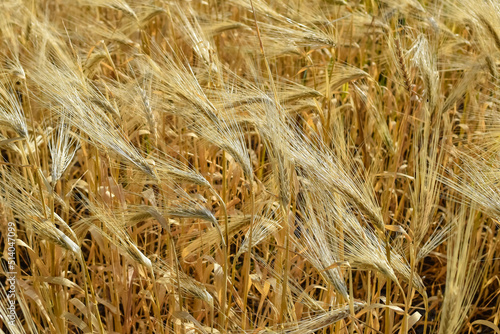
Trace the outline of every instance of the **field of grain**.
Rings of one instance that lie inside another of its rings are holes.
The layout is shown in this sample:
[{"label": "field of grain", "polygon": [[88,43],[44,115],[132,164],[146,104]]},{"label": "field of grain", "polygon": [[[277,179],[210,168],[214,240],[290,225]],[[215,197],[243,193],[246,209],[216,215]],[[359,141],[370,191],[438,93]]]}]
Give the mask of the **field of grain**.
[{"label": "field of grain", "polygon": [[0,0],[0,281],[0,333],[296,333],[386,333],[500,333],[500,3],[496,0]]}]

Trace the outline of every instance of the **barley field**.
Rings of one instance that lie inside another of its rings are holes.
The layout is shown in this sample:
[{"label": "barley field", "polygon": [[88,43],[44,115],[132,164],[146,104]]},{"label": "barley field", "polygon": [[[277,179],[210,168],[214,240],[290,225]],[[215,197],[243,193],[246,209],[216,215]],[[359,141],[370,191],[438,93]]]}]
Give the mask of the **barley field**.
[{"label": "barley field", "polygon": [[0,5],[0,291],[0,333],[282,333],[417,334],[500,333],[500,3],[495,0],[1,0]]}]

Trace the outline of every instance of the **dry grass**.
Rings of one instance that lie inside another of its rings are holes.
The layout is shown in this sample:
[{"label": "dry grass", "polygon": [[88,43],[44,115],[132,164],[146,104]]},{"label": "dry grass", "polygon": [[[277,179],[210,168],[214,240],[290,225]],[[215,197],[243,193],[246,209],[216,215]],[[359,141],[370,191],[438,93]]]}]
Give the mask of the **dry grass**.
[{"label": "dry grass", "polygon": [[[494,0],[435,1],[229,0],[188,1],[174,0],[3,0],[0,4],[0,224],[2,258],[0,303],[0,333],[499,333],[500,314],[500,107],[498,66],[500,59],[500,5]],[[16,226],[16,322],[8,321],[8,231]]]}]

